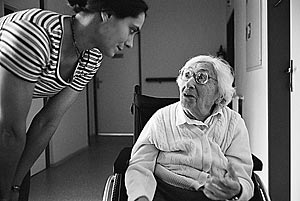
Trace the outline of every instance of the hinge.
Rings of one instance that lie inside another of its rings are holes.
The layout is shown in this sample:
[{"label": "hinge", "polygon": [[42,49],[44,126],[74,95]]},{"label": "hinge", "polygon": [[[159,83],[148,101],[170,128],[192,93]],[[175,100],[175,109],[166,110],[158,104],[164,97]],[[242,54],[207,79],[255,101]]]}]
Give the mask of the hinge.
[{"label": "hinge", "polygon": [[294,71],[293,60],[290,61],[290,66],[287,71],[288,74],[289,72],[289,84],[290,92],[293,92],[293,75]]}]

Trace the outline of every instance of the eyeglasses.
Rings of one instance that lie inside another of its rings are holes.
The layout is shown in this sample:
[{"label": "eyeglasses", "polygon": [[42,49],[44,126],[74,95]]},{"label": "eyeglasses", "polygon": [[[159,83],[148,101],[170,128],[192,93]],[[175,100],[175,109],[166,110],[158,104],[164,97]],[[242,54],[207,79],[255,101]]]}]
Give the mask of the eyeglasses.
[{"label": "eyeglasses", "polygon": [[209,79],[211,79],[217,81],[217,79],[210,76],[208,74],[206,71],[200,70],[198,72],[194,72],[190,69],[187,68],[179,71],[180,75],[180,78],[184,81],[188,81],[192,76],[197,84],[201,84],[203,85],[207,83]]}]

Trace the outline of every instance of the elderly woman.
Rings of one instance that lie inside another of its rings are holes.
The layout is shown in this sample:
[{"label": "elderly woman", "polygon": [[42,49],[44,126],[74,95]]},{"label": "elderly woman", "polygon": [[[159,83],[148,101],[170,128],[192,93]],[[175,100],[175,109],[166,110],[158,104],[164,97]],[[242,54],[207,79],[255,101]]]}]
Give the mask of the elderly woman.
[{"label": "elderly woman", "polygon": [[184,201],[226,200],[249,200],[253,194],[253,184],[251,180],[252,162],[248,132],[244,121],[238,113],[226,106],[231,101],[234,91],[232,84],[234,79],[232,74],[231,67],[224,61],[218,58],[200,55],[189,60],[180,71],[177,81],[180,93],[180,101],[159,110],[152,116],[141,133],[133,148],[129,166],[125,176],[125,180],[129,201],[137,200],[174,201]]}]

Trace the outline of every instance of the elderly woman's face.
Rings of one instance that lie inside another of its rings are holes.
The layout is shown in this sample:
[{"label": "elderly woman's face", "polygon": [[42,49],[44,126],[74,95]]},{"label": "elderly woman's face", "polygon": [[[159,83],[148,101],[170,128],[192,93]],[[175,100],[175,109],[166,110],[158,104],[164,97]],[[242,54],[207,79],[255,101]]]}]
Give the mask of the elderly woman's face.
[{"label": "elderly woman's face", "polygon": [[218,98],[219,98],[217,77],[212,64],[205,62],[197,63],[192,65],[188,67],[185,67],[181,70],[180,75],[178,82],[180,93],[180,98],[181,104],[185,112],[191,117],[197,119],[201,119],[201,117],[206,116],[210,113],[212,107],[215,103]]}]

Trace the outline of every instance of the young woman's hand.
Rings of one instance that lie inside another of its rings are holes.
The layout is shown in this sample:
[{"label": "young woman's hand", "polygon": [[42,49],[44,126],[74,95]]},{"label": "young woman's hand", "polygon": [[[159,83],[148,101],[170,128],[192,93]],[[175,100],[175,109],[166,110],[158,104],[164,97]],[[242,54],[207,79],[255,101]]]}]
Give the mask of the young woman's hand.
[{"label": "young woman's hand", "polygon": [[19,199],[19,191],[12,191],[11,193],[11,197],[10,201],[18,201]]}]

